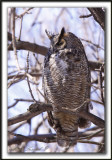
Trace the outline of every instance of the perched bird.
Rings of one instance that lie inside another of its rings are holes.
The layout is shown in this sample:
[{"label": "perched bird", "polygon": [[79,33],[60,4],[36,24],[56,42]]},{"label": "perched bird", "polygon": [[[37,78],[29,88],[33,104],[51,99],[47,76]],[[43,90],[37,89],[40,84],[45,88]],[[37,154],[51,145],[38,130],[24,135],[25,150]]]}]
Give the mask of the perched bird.
[{"label": "perched bird", "polygon": [[[85,119],[80,117],[76,114],[72,114],[71,115],[72,111],[77,113],[78,110],[84,110],[88,112],[91,105],[92,104],[86,100],[91,97],[90,96],[90,87],[91,79],[89,67],[87,58],[82,44],[78,37],[76,37],[73,33],[69,32],[65,32],[65,28],[62,28],[60,33],[58,34],[50,34],[46,29],[46,33],[51,42],[51,45],[48,52],[45,57],[44,63],[43,78],[43,83],[45,95],[47,99],[48,103],[52,104],[53,110],[52,112],[48,112],[48,116],[49,118],[48,120],[50,124],[55,130],[57,135],[57,139],[58,145],[65,147],[69,146],[74,145],[77,143],[78,135],[78,127],[83,128],[89,127],[90,123],[89,121]],[[66,112],[64,110],[65,108]]]}]

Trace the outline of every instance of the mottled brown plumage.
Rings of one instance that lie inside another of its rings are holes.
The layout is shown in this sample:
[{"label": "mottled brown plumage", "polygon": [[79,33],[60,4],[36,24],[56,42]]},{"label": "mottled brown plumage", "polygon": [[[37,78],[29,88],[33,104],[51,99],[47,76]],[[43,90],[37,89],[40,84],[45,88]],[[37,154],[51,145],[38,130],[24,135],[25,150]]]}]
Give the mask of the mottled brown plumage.
[{"label": "mottled brown plumage", "polygon": [[64,28],[63,27],[60,33],[60,34],[53,35],[55,34],[50,35],[46,30],[46,32],[51,42],[51,45],[49,51],[46,55],[45,57],[44,64],[43,81],[45,94],[48,100],[48,103],[52,104],[53,108],[53,112],[48,112],[49,120],[50,125],[55,129],[57,136],[57,141],[60,146],[68,146],[73,145],[77,143],[78,135],[78,127],[83,128],[84,128],[88,127],[90,123],[85,119],[78,117],[77,114],[75,115],[66,112],[66,113],[61,110],[62,108],[66,108],[69,110],[76,109],[82,105],[83,104],[85,104],[81,108],[81,110],[86,110],[88,113],[90,103],[88,102],[84,102],[88,99],[86,98],[90,98],[90,72],[88,64],[88,61],[85,53],[84,48],[80,40],[73,34],[69,32],[65,32]]}]

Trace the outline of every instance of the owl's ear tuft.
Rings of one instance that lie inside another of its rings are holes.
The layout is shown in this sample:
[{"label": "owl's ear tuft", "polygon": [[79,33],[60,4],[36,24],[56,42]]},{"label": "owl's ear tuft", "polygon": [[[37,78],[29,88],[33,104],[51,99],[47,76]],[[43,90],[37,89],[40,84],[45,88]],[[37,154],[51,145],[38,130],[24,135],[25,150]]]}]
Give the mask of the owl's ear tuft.
[{"label": "owl's ear tuft", "polygon": [[49,39],[51,40],[53,36],[49,31],[45,30],[46,33]]},{"label": "owl's ear tuft", "polygon": [[63,36],[65,32],[65,28],[64,27],[61,29],[60,36],[62,37]]},{"label": "owl's ear tuft", "polygon": [[63,36],[65,32],[65,28],[63,27],[61,30],[60,34],[59,35],[59,42]]},{"label": "owl's ear tuft", "polygon": [[65,32],[65,30],[64,26],[61,30],[61,34],[64,34]]}]

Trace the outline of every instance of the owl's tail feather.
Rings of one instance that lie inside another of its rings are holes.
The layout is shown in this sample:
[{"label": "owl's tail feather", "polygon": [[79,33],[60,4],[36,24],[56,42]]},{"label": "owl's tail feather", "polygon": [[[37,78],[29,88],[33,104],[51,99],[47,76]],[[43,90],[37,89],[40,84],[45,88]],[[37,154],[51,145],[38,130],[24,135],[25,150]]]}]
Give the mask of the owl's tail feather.
[{"label": "owl's tail feather", "polygon": [[64,131],[57,133],[57,142],[59,146],[63,147],[67,147],[72,146],[76,144],[77,144],[78,134],[78,126],[75,126],[74,130],[72,131]]}]

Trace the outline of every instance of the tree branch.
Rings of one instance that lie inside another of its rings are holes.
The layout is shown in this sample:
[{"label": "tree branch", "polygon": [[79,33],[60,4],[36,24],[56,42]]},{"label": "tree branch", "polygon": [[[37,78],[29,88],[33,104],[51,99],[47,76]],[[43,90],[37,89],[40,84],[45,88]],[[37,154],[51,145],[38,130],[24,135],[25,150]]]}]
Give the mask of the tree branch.
[{"label": "tree branch", "polygon": [[39,102],[40,103],[35,103],[30,105],[29,109],[30,110],[26,112],[17,116],[13,117],[8,120],[8,126],[15,124],[22,121],[27,120],[42,113],[43,112],[47,111],[51,111],[52,110],[52,106],[48,104],[41,103]]},{"label": "tree branch", "polygon": [[[31,104],[27,112],[11,118],[8,121],[8,126],[9,126],[22,121],[27,120],[42,113],[42,112],[51,111],[53,110],[52,106],[49,104],[47,104],[40,102],[32,104]],[[63,109],[62,111],[66,113],[66,112],[72,114],[76,114],[80,117],[85,118],[89,120],[93,123],[101,128],[104,128],[105,127],[105,123],[104,120],[103,120],[100,118],[90,113],[84,111],[80,111],[76,113],[76,112],[65,110]]]},{"label": "tree branch", "polygon": [[24,15],[30,13],[27,11],[29,11],[35,7],[30,7],[32,8],[29,8],[22,13],[23,14],[17,15],[16,14],[16,18],[23,18]]},{"label": "tree branch", "polygon": [[[17,136],[9,140],[8,141],[8,145],[17,144],[21,144],[23,142],[33,141],[37,141],[47,143],[51,143],[56,142],[56,134],[44,134],[36,135],[38,134],[26,136],[22,135],[9,132],[11,134],[15,136]],[[78,136],[80,141],[81,137],[85,137],[85,139],[88,135],[89,136],[95,133],[96,132],[91,132],[91,134],[90,133],[88,134],[89,133],[78,132]],[[100,134],[100,133],[96,135],[94,136],[96,137],[102,136],[105,134]]]},{"label": "tree branch", "polygon": [[[44,46],[41,46],[37,44],[23,41],[18,41],[17,37],[16,40],[16,49],[19,50],[29,50],[29,51],[37,53],[45,56],[48,51],[48,48]],[[89,61],[89,65],[91,70],[100,69],[100,67],[101,67],[103,63],[99,62],[95,62]],[[10,40],[11,42],[12,38],[12,34],[8,32],[8,40]],[[13,50],[13,47],[11,43],[8,47],[8,50]]]},{"label": "tree branch", "polygon": [[89,120],[94,124],[100,127],[100,128],[104,128],[105,126],[105,121],[100,118],[96,116],[91,113],[83,111],[79,113],[80,118],[81,117]]},{"label": "tree branch", "polygon": [[[42,73],[29,73],[29,75],[31,75],[33,77],[41,77],[42,75]],[[21,74],[20,74],[15,77],[17,78],[27,77],[27,74],[25,73]],[[8,78],[8,80],[13,78],[14,77],[16,76],[14,75],[9,75]]]},{"label": "tree branch", "polygon": [[95,20],[96,21],[97,21],[102,28],[104,31],[105,29],[105,24],[104,26],[105,22],[105,12],[101,9],[103,8],[88,8],[88,9],[91,13],[93,16]]},{"label": "tree branch", "polygon": [[50,134],[36,135],[25,136],[16,134],[14,134],[14,135],[18,136],[9,140],[8,141],[8,145],[17,144],[21,144],[23,142],[33,141],[37,141],[41,142],[48,143],[56,142],[56,134]]},{"label": "tree branch", "polygon": [[[16,49],[19,50],[27,50],[33,52],[38,53],[45,56],[45,55],[48,51],[48,48],[44,46],[41,46],[37,44],[23,41],[16,41]],[[8,47],[8,50],[13,50],[12,44],[11,43]]]},{"label": "tree branch", "polygon": [[[89,62],[89,66],[91,70],[100,69],[100,68],[103,64],[104,63],[100,62],[89,61],[88,64]],[[102,68],[103,73],[104,72],[104,68]]]}]

